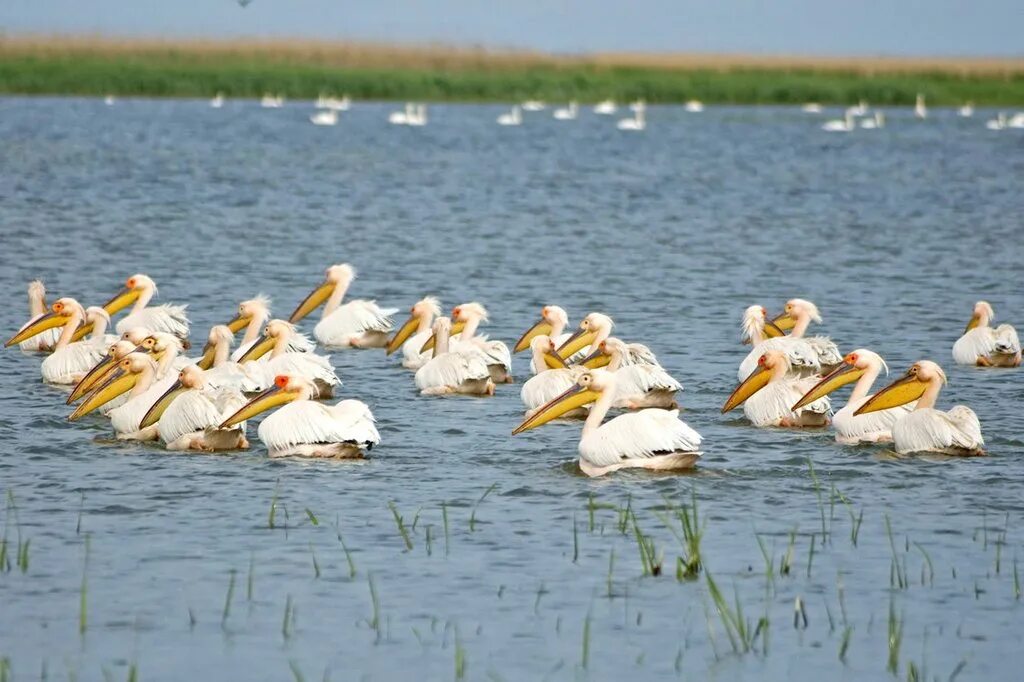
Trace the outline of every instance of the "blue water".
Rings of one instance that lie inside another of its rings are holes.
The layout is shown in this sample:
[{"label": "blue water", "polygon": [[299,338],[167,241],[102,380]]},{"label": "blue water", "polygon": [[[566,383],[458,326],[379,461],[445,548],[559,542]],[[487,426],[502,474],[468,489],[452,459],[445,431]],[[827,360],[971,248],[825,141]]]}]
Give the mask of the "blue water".
[{"label": "blue water", "polygon": [[[357,103],[335,128],[312,127],[308,102],[270,111],[239,101],[213,111],[205,102],[0,98],[0,292],[0,329],[12,332],[26,319],[24,284],[40,276],[52,293],[100,304],[133,272],[147,272],[160,286],[160,301],[189,303],[194,342],[231,316],[238,301],[264,291],[284,317],[334,262],[351,262],[361,273],[349,294],[404,309],[426,293],[439,296],[446,307],[477,299],[491,310],[491,338],[516,340],[548,302],[564,306],[574,322],[593,309],[614,316],[617,336],[649,345],[683,385],[683,417],[705,437],[705,455],[692,475],[625,473],[590,481],[574,468],[577,424],[554,424],[511,438],[522,413],[518,385],[500,386],[494,399],[422,398],[396,360],[374,351],[334,353],[344,396],[365,400],[376,414],[383,442],[364,463],[269,460],[251,425],[252,451],[230,455],[170,454],[153,445],[111,442],[110,425],[98,417],[71,424],[61,391],[41,384],[37,358],[9,349],[0,354],[0,473],[10,571],[0,572],[0,651],[15,679],[126,679],[133,664],[141,680],[430,679],[464,679],[882,679],[888,676],[890,609],[903,628],[896,675],[933,679],[1014,679],[1022,663],[1023,610],[1014,590],[1024,522],[1021,421],[1024,374],[953,366],[949,351],[979,298],[992,302],[999,320],[1024,324],[1021,230],[1024,131],[988,132],[983,111],[966,121],[944,110],[919,123],[906,111],[889,111],[885,130],[833,135],[818,130],[822,119],[787,108],[649,108],[647,131],[628,135],[586,110],[572,124],[529,113],[520,129],[495,126],[500,106],[431,106],[431,124],[415,130],[385,123],[394,105]],[[747,349],[739,343],[739,314],[753,302],[775,310],[794,295],[815,300],[826,319],[819,328],[847,351],[863,346],[881,353],[897,373],[922,357],[939,361],[950,376],[940,405],[967,404],[979,414],[990,457],[966,460],[897,458],[883,447],[840,447],[828,432],[759,431],[720,411]],[[679,543],[666,524],[667,504],[699,509],[705,570],[695,581],[676,581]],[[766,618],[752,652],[736,653],[709,592],[708,574],[753,631]],[[615,507],[630,509],[664,565],[660,576],[644,576],[631,515],[623,533]],[[18,533],[30,543],[27,573],[15,561]],[[793,628],[796,597],[804,604],[808,627]],[[773,578],[768,581],[758,535],[771,559]],[[514,374],[527,376],[527,358],[517,355]],[[87,627],[79,631],[84,580]],[[792,537],[790,571],[780,574]],[[395,524],[402,515],[411,550]]]}]

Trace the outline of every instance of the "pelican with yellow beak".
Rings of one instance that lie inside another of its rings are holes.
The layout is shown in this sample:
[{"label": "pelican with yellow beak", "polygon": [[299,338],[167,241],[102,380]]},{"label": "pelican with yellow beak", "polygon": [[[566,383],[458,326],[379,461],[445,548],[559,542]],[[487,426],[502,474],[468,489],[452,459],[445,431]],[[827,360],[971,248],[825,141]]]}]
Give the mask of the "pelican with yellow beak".
[{"label": "pelican with yellow beak", "polygon": [[828,425],[831,406],[829,398],[825,396],[796,410],[791,407],[818,382],[816,377],[796,378],[792,376],[790,362],[785,352],[770,349],[759,358],[757,369],[734,390],[721,410],[723,414],[743,404],[745,417],[755,426],[762,427],[776,426],[787,427],[819,427]]},{"label": "pelican with yellow beak", "polygon": [[791,409],[795,411],[833,392],[844,385],[856,382],[848,402],[834,414],[832,421],[836,434],[836,441],[843,444],[875,443],[892,441],[892,425],[914,409],[914,402],[866,414],[855,415],[856,411],[874,396],[868,394],[883,369],[888,375],[888,367],[879,355],[867,349],[858,349],[846,355],[841,364],[806,393]]},{"label": "pelican with yellow beak", "polygon": [[639,468],[655,470],[680,470],[693,468],[700,457],[701,435],[680,419],[678,410],[647,409],[620,415],[602,424],[613,402],[616,392],[616,375],[601,368],[583,371],[574,385],[526,419],[513,431],[514,435],[549,422],[571,411],[593,403],[584,425],[578,447],[580,468],[587,476],[601,476],[624,468]]},{"label": "pelican with yellow beak", "polygon": [[423,395],[440,395],[455,394],[478,395],[493,395],[495,388],[488,366],[488,358],[482,350],[474,344],[463,344],[450,348],[450,337],[452,323],[449,317],[438,317],[433,324],[433,358],[416,371],[414,382]]},{"label": "pelican with yellow beak", "polygon": [[441,309],[439,300],[432,296],[426,296],[411,307],[409,319],[403,324],[389,341],[386,350],[389,356],[401,348],[403,355],[402,366],[409,369],[418,369],[428,362],[432,356],[431,351],[421,351],[422,347],[428,340],[432,333],[431,329],[435,318],[441,316]]},{"label": "pelican with yellow beak", "polygon": [[974,411],[963,405],[956,406],[945,412],[934,408],[943,385],[947,383],[946,376],[942,369],[934,362],[923,360],[914,364],[905,375],[877,393],[855,411],[854,415],[866,415],[878,411],[891,409],[917,401],[915,409],[892,425],[892,435],[894,447],[897,453],[934,452],[959,456],[975,456],[984,454],[980,422]]},{"label": "pelican with yellow beak", "polygon": [[973,315],[964,333],[954,344],[952,353],[956,364],[995,367],[1019,367],[1022,359],[1022,350],[1020,340],[1014,327],[1008,324],[1002,324],[995,328],[990,326],[994,316],[994,310],[987,301],[978,301],[975,306]]},{"label": "pelican with yellow beak", "polygon": [[[185,306],[167,304],[147,307],[149,303],[157,293],[156,284],[151,278],[143,274],[135,274],[126,280],[124,288],[108,301],[103,307],[111,316],[132,305],[129,315],[119,320],[116,326],[117,332],[121,333],[133,327],[144,327],[154,332],[166,332],[183,339],[188,338],[189,324]],[[90,330],[87,325],[77,332],[83,337]]]},{"label": "pelican with yellow beak", "polygon": [[[36,280],[29,283],[27,291],[29,304],[30,320],[21,328],[24,329],[46,314],[48,309],[46,303],[46,290],[42,281]],[[19,342],[19,346],[22,351],[31,352],[51,352],[60,336],[60,329],[52,328]]]},{"label": "pelican with yellow beak", "polygon": [[[41,365],[41,372],[44,382],[56,384],[74,384],[87,374],[91,367],[103,357],[105,349],[117,338],[104,334],[110,321],[105,309],[94,307],[85,309],[73,298],[65,297],[55,301],[50,312],[43,315],[24,327],[6,343],[8,347],[55,328],[63,328],[51,354],[45,357]],[[85,323],[93,331],[89,339],[72,342],[76,331]]]},{"label": "pelican with yellow beak", "polygon": [[322,399],[331,397],[334,386],[339,386],[341,382],[330,361],[330,357],[318,355],[312,352],[294,352],[293,348],[303,346],[304,336],[290,323],[279,319],[268,322],[262,336],[238,361],[244,367],[245,373],[257,383],[260,391],[269,388],[277,376],[285,374],[300,376],[314,383],[318,391],[317,396]]},{"label": "pelican with yellow beak", "polygon": [[158,433],[155,425],[142,428],[141,423],[147,412],[177,379],[177,373],[170,373],[162,379],[157,378],[158,367],[154,356],[133,352],[120,361],[118,368],[106,381],[95,389],[69,417],[71,421],[77,420],[123,394],[128,393],[128,400],[108,413],[117,439],[148,441],[157,439]]},{"label": "pelican with yellow beak", "polygon": [[359,400],[343,400],[332,406],[314,402],[318,389],[306,378],[295,375],[281,375],[274,378],[273,385],[220,424],[221,429],[229,428],[272,408],[284,405],[261,422],[258,431],[259,438],[267,446],[270,457],[292,456],[340,459],[364,458],[366,452],[381,442],[373,415],[368,406]]},{"label": "pelican with yellow beak", "polygon": [[136,327],[124,332],[119,339],[108,347],[107,352],[76,384],[65,404],[71,405],[108,378],[116,369],[118,362],[128,354],[136,350],[143,351],[141,344],[150,334],[149,330],[140,327]]},{"label": "pelican with yellow beak", "polygon": [[[255,298],[243,301],[239,304],[236,316],[224,326],[233,334],[244,329],[245,331],[237,349],[232,353],[230,359],[237,362],[240,357],[259,339],[264,326],[270,318],[270,299],[260,293]],[[312,345],[310,342],[310,347],[304,350],[311,350]]]},{"label": "pelican with yellow beak", "polygon": [[356,271],[350,264],[337,264],[327,268],[324,282],[312,291],[299,305],[288,320],[295,325],[319,306],[324,305],[322,317],[314,329],[314,336],[325,348],[385,348],[388,343],[388,336],[394,326],[391,318],[399,309],[382,309],[372,300],[352,300],[342,304],[344,296],[357,275]]},{"label": "pelican with yellow beak", "polygon": [[[541,310],[540,318],[531,328],[526,331],[513,348],[513,353],[518,353],[532,348],[532,340],[541,334],[547,336],[555,343],[556,348],[569,339],[570,334],[565,331],[569,324],[567,312],[563,308],[553,305],[546,305]],[[536,356],[531,352],[531,370],[534,375],[549,369],[548,364],[535,365],[533,361]],[[571,365],[576,356],[566,359]]]},{"label": "pelican with yellow beak", "polygon": [[601,313],[593,312],[582,319],[576,331],[559,345],[557,352],[564,359],[569,360],[575,354],[580,352],[589,353],[588,347],[594,347],[609,337],[614,325],[612,318]]},{"label": "pelican with yellow beak", "polygon": [[[793,375],[797,377],[818,375],[824,366],[831,367],[840,362],[841,357],[835,344],[825,337],[804,338],[801,330],[794,329],[793,335],[786,336],[785,331],[767,317],[767,310],[759,305],[752,305],[745,310],[742,323],[742,342],[752,344],[753,348],[741,363],[737,373],[741,383],[757,369],[760,357],[770,350],[780,350],[788,356]],[[797,303],[795,307],[788,307],[801,321],[801,325],[811,319],[808,309]],[[788,312],[779,317],[784,319],[782,323],[789,329],[793,329]],[[813,307],[813,313],[817,316],[817,309]]]},{"label": "pelican with yellow beak", "polygon": [[481,323],[489,321],[488,312],[481,303],[471,302],[454,307],[452,313],[452,319],[460,334],[459,345],[474,344],[486,355],[491,379],[494,383],[511,383],[511,355],[506,344],[497,340],[488,340],[485,335],[478,335],[478,330]]},{"label": "pelican with yellow beak", "polygon": [[648,408],[677,409],[675,394],[683,389],[682,385],[660,366],[654,353],[647,347],[641,344],[627,344],[614,336],[597,343],[594,351],[582,363],[584,367],[605,367],[616,376],[616,394],[613,407],[632,410]]},{"label": "pelican with yellow beak", "polygon": [[[580,368],[567,367],[564,361],[556,354],[556,342],[543,333],[532,337],[530,342],[532,361],[537,366],[548,367],[543,371],[535,374],[523,384],[521,391],[521,399],[526,408],[526,417],[531,417],[539,409],[571,388],[584,370]],[[581,407],[562,415],[566,417],[585,417],[588,412],[587,408]]]},{"label": "pelican with yellow beak", "polygon": [[205,378],[214,385],[225,388],[232,388],[243,393],[255,393],[265,388],[265,372],[259,367],[260,363],[254,362],[247,362],[243,365],[231,359],[231,346],[234,336],[228,325],[214,325],[208,334],[207,350],[200,362],[196,363],[198,367],[205,370]]},{"label": "pelican with yellow beak", "polygon": [[225,429],[218,428],[220,424],[246,404],[246,399],[236,388],[217,386],[207,372],[195,365],[188,365],[180,371],[177,379],[151,406],[140,423],[140,430],[156,425],[159,439],[163,442],[168,450],[183,450],[218,451],[247,449],[249,444],[245,436],[245,423],[241,422]]}]

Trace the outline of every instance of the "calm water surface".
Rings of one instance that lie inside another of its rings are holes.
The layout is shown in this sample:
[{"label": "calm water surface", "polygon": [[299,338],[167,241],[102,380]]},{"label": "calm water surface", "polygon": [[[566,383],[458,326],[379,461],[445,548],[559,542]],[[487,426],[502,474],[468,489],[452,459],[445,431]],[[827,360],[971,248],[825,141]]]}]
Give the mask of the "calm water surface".
[{"label": "calm water surface", "polygon": [[[189,302],[194,341],[231,315],[238,301],[264,291],[285,316],[333,262],[352,262],[361,272],[350,294],[404,309],[428,292],[450,306],[477,299],[491,310],[490,335],[512,342],[549,302],[567,307],[574,323],[592,309],[614,316],[618,336],[648,344],[683,385],[684,418],[706,438],[706,455],[691,475],[624,473],[589,481],[573,465],[579,425],[556,424],[511,438],[522,412],[518,386],[501,386],[493,400],[418,397],[410,374],[380,352],[335,352],[344,394],[370,404],[384,440],[365,463],[270,461],[261,445],[238,455],[169,454],[154,446],[110,442],[109,424],[98,417],[70,425],[61,390],[40,384],[39,359],[10,349],[0,354],[0,488],[10,493],[4,514],[9,555],[30,539],[28,570],[0,572],[0,653],[17,679],[125,679],[134,663],[140,679],[449,679],[463,672],[466,679],[881,679],[888,675],[890,612],[902,626],[897,675],[937,679],[1016,679],[1023,661],[1024,608],[1014,595],[1024,520],[1023,373],[954,367],[949,352],[978,298],[990,300],[1000,319],[1024,324],[1021,229],[1024,132],[984,130],[985,111],[966,121],[938,110],[924,123],[891,111],[886,129],[835,136],[818,131],[821,119],[786,108],[713,108],[699,115],[653,106],[645,134],[618,133],[609,119],[584,112],[575,124],[529,114],[521,129],[495,126],[500,106],[435,106],[423,129],[395,128],[384,122],[393,105],[359,104],[334,128],[312,127],[308,102],[270,111],[237,101],[215,111],[203,102],[0,98],[1,331],[12,332],[25,320],[24,284],[42,276],[51,292],[98,305],[136,271],[159,282],[161,302]],[[752,302],[776,309],[792,295],[814,299],[826,319],[821,328],[847,350],[870,347],[899,372],[921,357],[940,361],[950,376],[941,404],[966,403],[978,412],[991,457],[966,460],[897,459],[880,447],[839,447],[829,433],[756,430],[719,411],[747,349],[739,344],[739,313]],[[767,617],[750,653],[736,654],[705,579],[677,582],[674,568],[682,549],[666,524],[666,504],[693,504],[700,511],[706,571],[752,630]],[[622,534],[616,508],[629,507],[665,565],[662,576],[644,576],[632,520]],[[794,601],[801,598],[808,626],[793,628]],[[776,575],[767,581],[759,536]],[[514,373],[526,377],[527,359],[517,355]],[[79,631],[84,580],[87,628]],[[779,575],[791,542],[790,572]],[[403,516],[410,549],[395,523]]]}]

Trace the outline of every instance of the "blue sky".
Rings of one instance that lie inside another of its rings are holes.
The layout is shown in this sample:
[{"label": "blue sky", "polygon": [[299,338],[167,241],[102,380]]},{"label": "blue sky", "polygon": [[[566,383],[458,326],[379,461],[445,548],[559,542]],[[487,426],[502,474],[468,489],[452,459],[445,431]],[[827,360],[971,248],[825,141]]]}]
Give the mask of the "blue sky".
[{"label": "blue sky", "polygon": [[515,47],[560,52],[611,51],[660,51],[859,55],[1016,56],[1024,55],[1024,5],[1021,0],[557,0],[255,0],[244,9],[233,0],[0,0],[0,29],[9,34],[66,32],[149,37],[299,37]]}]

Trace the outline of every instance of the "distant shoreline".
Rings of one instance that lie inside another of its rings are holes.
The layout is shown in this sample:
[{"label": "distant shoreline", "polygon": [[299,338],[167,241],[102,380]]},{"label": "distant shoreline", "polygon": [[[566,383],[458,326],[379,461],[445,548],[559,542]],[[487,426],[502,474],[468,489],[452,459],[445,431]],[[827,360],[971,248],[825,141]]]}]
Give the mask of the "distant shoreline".
[{"label": "distant shoreline", "polygon": [[594,102],[608,98],[624,101],[642,97],[652,103],[678,103],[692,99],[725,104],[795,104],[813,101],[825,104],[850,104],[862,99],[878,105],[912,105],[918,92],[925,95],[930,105],[951,106],[971,101],[980,106],[1024,106],[1024,59],[764,56],[692,54],[600,54],[569,56],[437,46],[404,46],[288,40],[172,41],[115,39],[80,36],[0,37],[0,93],[182,97],[208,97],[220,92],[229,97],[258,97],[271,91],[292,98],[314,98],[321,93],[382,100],[509,102],[532,98],[556,101]]}]

